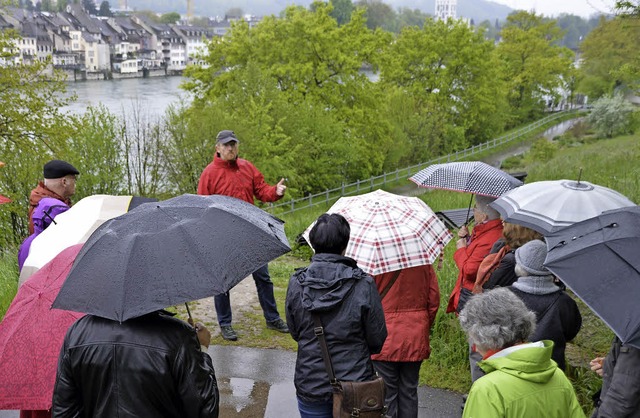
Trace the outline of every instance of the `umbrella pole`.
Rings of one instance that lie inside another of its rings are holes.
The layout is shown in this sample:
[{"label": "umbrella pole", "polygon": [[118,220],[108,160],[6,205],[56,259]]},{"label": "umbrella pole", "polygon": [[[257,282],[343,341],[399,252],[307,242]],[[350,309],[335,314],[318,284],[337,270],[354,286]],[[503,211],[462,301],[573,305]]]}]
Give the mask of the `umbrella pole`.
[{"label": "umbrella pole", "polygon": [[465,222],[464,224],[466,227],[469,223],[469,216],[474,195],[472,194],[471,193],[471,198],[468,207],[468,209]]},{"label": "umbrella pole", "polygon": [[194,326],[194,324],[193,319],[191,314],[190,309],[187,302],[185,302],[185,304],[188,316],[188,323],[193,326]]}]

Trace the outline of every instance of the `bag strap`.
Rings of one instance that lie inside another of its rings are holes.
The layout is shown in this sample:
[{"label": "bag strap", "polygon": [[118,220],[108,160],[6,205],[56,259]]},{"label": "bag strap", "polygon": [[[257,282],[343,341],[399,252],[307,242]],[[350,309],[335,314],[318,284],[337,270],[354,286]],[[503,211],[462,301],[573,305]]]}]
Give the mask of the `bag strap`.
[{"label": "bag strap", "polygon": [[540,322],[545,316],[550,309],[554,306],[561,296],[562,290],[561,290],[557,292],[557,295],[553,302],[549,304],[545,310],[542,313],[537,321],[538,322]]},{"label": "bag strap", "polygon": [[392,278],[388,284],[385,287],[380,294],[380,298],[382,301],[386,295],[389,291],[392,286],[398,278],[400,274],[401,270],[396,270]]},{"label": "bag strap", "polygon": [[319,341],[325,366],[332,386],[336,386],[338,382],[335,375],[330,355],[326,341],[324,332],[324,328],[320,319],[319,315],[315,313],[311,313],[315,325],[314,332]]}]

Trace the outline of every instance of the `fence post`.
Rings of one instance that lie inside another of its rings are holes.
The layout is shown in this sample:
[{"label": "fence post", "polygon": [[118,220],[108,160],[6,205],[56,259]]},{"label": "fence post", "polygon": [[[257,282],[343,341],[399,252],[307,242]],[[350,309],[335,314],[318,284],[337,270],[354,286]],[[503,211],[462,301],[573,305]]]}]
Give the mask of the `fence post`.
[{"label": "fence post", "polygon": [[356,185],[356,191],[359,191],[360,189],[360,181],[358,178]]}]

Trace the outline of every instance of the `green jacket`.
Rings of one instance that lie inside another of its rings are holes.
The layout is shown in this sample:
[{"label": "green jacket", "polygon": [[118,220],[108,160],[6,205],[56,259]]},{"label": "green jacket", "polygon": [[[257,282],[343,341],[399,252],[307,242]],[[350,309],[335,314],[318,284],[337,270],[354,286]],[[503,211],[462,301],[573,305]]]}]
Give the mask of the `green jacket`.
[{"label": "green jacket", "polygon": [[520,418],[524,417],[567,418],[584,418],[585,416],[578,402],[572,385],[551,357],[553,346],[551,341],[545,340],[541,342],[525,344],[508,348],[499,352],[478,364],[487,374],[473,384],[464,408],[463,418]]}]

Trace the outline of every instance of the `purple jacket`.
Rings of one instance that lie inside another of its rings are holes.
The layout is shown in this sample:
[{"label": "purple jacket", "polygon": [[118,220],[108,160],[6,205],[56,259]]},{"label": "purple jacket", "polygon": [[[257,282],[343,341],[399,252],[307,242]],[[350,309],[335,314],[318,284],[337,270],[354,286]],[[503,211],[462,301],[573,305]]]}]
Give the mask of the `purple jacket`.
[{"label": "purple jacket", "polygon": [[33,240],[37,236],[53,222],[56,216],[68,210],[69,206],[60,200],[53,198],[42,198],[34,210],[32,219],[34,227],[34,233],[27,237],[21,245],[18,254],[18,262],[19,270],[21,271],[25,261],[29,254],[30,246]]}]

